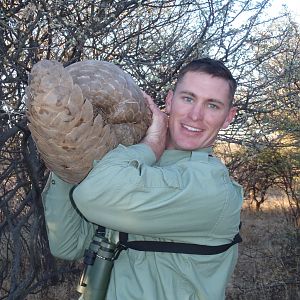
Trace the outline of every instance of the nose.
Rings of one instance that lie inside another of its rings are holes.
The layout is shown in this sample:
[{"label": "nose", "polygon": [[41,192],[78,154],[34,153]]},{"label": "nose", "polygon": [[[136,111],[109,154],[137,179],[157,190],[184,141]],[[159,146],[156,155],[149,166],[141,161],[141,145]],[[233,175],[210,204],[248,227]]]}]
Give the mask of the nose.
[{"label": "nose", "polygon": [[196,104],[192,106],[189,112],[189,117],[194,121],[202,120],[204,116],[204,108],[203,106],[199,104]]}]

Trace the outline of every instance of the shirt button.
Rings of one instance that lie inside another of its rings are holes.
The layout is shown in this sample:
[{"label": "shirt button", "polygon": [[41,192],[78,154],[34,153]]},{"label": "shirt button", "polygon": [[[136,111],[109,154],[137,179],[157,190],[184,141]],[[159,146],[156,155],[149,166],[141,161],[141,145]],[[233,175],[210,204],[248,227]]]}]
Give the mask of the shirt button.
[{"label": "shirt button", "polygon": [[55,180],[53,178],[51,181],[51,184],[55,185],[53,184],[55,184]]}]

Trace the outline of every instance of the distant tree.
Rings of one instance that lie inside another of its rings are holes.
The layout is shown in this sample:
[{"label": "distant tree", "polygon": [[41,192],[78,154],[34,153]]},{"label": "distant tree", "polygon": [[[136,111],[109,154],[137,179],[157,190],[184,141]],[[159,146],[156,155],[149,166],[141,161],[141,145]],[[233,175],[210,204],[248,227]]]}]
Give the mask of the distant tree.
[{"label": "distant tree", "polygon": [[[296,181],[299,176],[299,167],[293,157],[293,154],[285,152],[277,148],[267,147],[263,149],[243,148],[234,152],[232,156],[233,157],[228,164],[239,182],[244,188],[246,198],[254,202],[257,210],[261,209],[261,206],[267,199],[269,195],[269,189],[276,187],[284,191],[286,195],[289,195],[290,199],[299,204],[299,197],[296,197],[298,185]],[[295,211],[295,216],[300,216],[298,212]]]},{"label": "distant tree", "polygon": [[267,192],[270,187],[277,186],[284,190],[291,202],[291,207],[294,213],[295,219],[299,218],[299,159],[300,121],[299,117],[300,101],[300,78],[298,70],[300,62],[300,43],[299,26],[289,18],[284,22],[275,21],[268,27],[260,28],[256,35],[246,42],[248,46],[246,55],[250,60],[253,56],[257,59],[252,61],[256,63],[244,65],[244,75],[240,80],[240,88],[238,92],[237,101],[240,106],[240,113],[239,117],[244,119],[244,124],[238,121],[233,127],[227,140],[244,146],[239,148],[234,147],[233,151],[228,147],[222,148],[224,153],[220,153],[231,169],[239,182],[243,183],[247,195],[255,202],[258,210],[267,197]]}]

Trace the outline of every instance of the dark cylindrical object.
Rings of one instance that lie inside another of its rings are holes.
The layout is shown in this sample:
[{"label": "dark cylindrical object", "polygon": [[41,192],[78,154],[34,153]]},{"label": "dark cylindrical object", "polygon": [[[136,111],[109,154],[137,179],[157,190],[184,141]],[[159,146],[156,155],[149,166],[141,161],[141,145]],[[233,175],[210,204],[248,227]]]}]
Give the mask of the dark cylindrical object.
[{"label": "dark cylindrical object", "polygon": [[116,245],[108,241],[108,239],[103,236],[97,235],[97,232],[88,250],[86,250],[85,257],[85,263],[86,265],[77,288],[78,292],[82,293],[81,300],[104,300],[105,298],[109,282],[115,254]]}]

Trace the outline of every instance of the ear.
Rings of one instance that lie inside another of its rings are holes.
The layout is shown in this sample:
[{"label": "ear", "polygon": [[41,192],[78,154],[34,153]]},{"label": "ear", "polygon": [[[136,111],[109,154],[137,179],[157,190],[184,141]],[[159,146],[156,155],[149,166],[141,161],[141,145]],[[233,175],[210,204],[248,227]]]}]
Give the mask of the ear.
[{"label": "ear", "polygon": [[225,120],[223,124],[222,129],[226,129],[232,121],[234,118],[236,114],[237,110],[237,108],[235,107],[231,107]]},{"label": "ear", "polygon": [[172,101],[173,97],[174,94],[172,90],[169,90],[165,100],[166,109],[165,109],[167,114],[169,114],[171,110]]}]

